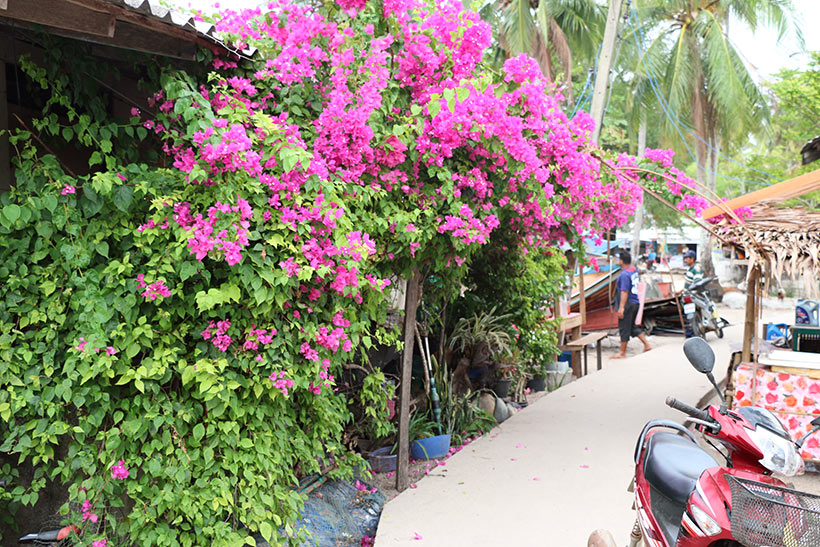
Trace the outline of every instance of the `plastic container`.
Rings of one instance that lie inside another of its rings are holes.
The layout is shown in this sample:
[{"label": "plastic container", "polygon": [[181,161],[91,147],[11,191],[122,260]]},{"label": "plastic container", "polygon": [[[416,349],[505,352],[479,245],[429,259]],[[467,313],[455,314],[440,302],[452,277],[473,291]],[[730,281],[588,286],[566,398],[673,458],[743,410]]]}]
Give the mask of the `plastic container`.
[{"label": "plastic container", "polygon": [[450,448],[451,436],[446,434],[413,441],[411,444],[411,457],[416,460],[434,459],[446,456]]},{"label": "plastic container", "polygon": [[798,299],[795,311],[795,325],[820,326],[820,304],[815,301]]},{"label": "plastic container", "polygon": [[788,325],[783,323],[777,324],[768,324],[766,331],[766,340],[773,340],[777,338],[786,338],[788,335]]},{"label": "plastic container", "polygon": [[528,388],[535,392],[541,392],[546,390],[546,378],[544,377],[537,376],[528,380],[527,384],[526,384]]},{"label": "plastic container", "polygon": [[395,471],[397,464],[397,454],[391,454],[392,448],[391,446],[380,448],[370,453],[368,459],[372,471],[378,473],[383,473]]},{"label": "plastic container", "polygon": [[508,396],[512,381],[509,379],[502,379],[498,380],[493,388],[493,390],[499,398],[503,398]]}]

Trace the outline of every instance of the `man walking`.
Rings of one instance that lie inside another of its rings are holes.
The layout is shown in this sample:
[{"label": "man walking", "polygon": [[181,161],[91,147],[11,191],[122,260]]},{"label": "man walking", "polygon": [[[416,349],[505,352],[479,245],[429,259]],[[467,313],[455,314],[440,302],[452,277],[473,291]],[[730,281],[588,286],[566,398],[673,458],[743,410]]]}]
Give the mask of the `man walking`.
[{"label": "man walking", "polygon": [[634,324],[639,307],[638,290],[637,286],[638,280],[637,270],[631,263],[631,255],[625,251],[620,253],[620,265],[622,270],[617,281],[617,288],[619,297],[618,318],[619,316],[620,352],[611,358],[625,358],[628,342],[631,337],[637,337],[644,345],[644,352],[652,349],[647,340],[645,335],[640,327]]}]

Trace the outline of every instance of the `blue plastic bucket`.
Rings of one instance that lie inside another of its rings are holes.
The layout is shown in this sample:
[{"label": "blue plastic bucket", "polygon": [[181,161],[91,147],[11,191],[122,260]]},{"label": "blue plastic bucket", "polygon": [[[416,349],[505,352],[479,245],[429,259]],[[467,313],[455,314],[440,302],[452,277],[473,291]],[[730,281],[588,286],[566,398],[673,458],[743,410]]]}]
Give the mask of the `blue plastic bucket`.
[{"label": "blue plastic bucket", "polygon": [[432,459],[441,458],[447,455],[450,447],[451,437],[449,434],[416,440],[411,443],[411,457],[416,460]]}]

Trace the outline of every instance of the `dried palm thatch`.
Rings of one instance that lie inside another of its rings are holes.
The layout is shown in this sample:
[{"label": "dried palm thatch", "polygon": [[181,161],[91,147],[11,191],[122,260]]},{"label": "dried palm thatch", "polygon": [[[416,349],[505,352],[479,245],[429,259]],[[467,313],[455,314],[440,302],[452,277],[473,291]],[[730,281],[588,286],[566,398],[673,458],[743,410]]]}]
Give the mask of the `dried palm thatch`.
[{"label": "dried palm thatch", "polygon": [[760,266],[769,281],[774,280],[779,284],[784,275],[795,278],[802,276],[808,291],[814,296],[818,294],[817,282],[820,277],[820,212],[802,208],[777,208],[770,203],[762,202],[751,207],[754,213],[743,225],[725,223],[716,228],[735,247],[742,250],[748,259],[750,272],[754,266]]}]

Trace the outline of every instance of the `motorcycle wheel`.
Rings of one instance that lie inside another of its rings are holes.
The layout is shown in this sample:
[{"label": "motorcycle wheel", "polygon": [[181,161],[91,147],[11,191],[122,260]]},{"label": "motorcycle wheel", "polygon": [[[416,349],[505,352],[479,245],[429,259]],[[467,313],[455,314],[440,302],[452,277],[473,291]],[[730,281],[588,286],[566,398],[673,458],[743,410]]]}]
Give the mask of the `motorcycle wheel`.
[{"label": "motorcycle wheel", "polygon": [[701,315],[699,311],[696,311],[692,317],[691,324],[692,332],[695,337],[705,338],[705,333],[703,332]]}]

